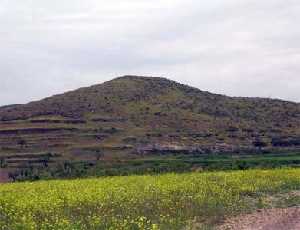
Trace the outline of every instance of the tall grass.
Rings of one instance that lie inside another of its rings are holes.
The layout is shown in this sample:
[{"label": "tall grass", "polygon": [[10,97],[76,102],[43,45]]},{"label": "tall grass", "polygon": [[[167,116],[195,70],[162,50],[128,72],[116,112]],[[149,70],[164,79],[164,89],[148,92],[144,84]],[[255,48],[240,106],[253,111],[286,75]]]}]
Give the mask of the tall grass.
[{"label": "tall grass", "polygon": [[300,169],[278,169],[274,170],[258,170],[227,172],[172,174],[153,176],[142,176],[112,177],[93,179],[48,181],[29,183],[4,184],[0,186],[0,229],[154,229],[183,229],[193,222],[205,222],[221,218],[225,215],[231,215],[248,208],[245,198],[249,196],[259,197],[267,193],[274,193],[300,189]]}]

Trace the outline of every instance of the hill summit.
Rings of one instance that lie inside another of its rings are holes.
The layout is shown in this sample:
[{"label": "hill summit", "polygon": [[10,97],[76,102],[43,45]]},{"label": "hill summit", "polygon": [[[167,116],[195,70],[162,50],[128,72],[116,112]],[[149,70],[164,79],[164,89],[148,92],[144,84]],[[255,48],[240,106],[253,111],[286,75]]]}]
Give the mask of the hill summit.
[{"label": "hill summit", "polygon": [[0,107],[0,157],[17,156],[18,160],[12,157],[11,163],[15,168],[28,162],[21,154],[53,153],[66,159],[73,160],[92,159],[101,155],[102,159],[136,157],[148,154],[165,154],[177,152],[189,154],[275,151],[283,149],[295,150],[300,148],[300,105],[296,103],[272,99],[228,97],[207,92],[163,78],[132,76],[124,76],[104,83],[54,96],[23,105],[15,105]]}]

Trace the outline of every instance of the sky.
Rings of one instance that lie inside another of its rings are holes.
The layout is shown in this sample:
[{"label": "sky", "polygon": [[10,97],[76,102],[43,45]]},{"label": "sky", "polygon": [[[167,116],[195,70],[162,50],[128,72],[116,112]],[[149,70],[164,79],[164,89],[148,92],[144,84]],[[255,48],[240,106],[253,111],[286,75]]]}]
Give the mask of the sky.
[{"label": "sky", "polygon": [[165,77],[207,91],[232,96],[269,97],[300,102],[300,0],[156,0],[152,1],[146,0],[21,0],[0,0],[0,105],[23,103],[82,87],[100,83],[124,75],[139,75]]}]

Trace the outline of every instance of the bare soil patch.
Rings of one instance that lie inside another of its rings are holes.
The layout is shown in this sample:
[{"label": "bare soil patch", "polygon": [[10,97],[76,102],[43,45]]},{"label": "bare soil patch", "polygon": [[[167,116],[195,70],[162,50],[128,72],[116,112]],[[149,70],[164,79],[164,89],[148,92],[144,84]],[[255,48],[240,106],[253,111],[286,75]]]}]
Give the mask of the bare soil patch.
[{"label": "bare soil patch", "polygon": [[225,221],[221,226],[217,227],[218,230],[300,230],[300,207],[294,207],[290,208],[286,208],[268,209],[259,210],[254,213],[231,218]]}]

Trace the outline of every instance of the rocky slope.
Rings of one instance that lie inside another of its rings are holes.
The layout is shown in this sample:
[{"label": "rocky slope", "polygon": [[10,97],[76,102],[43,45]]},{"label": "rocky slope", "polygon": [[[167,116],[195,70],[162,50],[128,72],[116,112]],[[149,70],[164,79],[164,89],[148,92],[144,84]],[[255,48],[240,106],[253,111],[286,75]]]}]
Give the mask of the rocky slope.
[{"label": "rocky slope", "polygon": [[206,92],[162,78],[157,78],[133,76],[124,76],[102,84],[80,89],[51,97],[24,105],[16,105],[0,107],[0,157],[2,166],[19,167],[47,164],[61,159],[66,160],[83,160],[99,159],[108,160],[115,157],[120,158],[138,157],[142,155],[177,153],[193,154],[214,153],[238,153],[283,150],[295,150],[300,148],[300,104],[286,101],[257,98],[235,98]]}]

